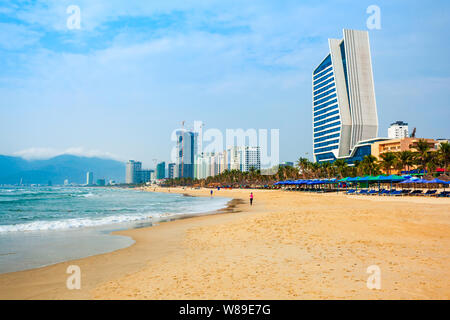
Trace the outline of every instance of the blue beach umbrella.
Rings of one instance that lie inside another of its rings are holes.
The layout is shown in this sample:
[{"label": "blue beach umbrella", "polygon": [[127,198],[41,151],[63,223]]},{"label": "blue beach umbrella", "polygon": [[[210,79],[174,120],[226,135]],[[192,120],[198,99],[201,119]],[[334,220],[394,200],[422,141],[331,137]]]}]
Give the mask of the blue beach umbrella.
[{"label": "blue beach umbrella", "polygon": [[448,185],[448,182],[446,182],[437,178],[434,179],[426,182],[426,183],[431,184],[445,184],[447,183]]}]

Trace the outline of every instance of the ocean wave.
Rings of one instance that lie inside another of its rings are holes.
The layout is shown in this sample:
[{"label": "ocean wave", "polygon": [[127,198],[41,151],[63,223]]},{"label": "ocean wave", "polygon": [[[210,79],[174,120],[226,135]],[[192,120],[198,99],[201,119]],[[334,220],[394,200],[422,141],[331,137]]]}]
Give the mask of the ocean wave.
[{"label": "ocean wave", "polygon": [[77,218],[51,221],[45,220],[19,224],[9,225],[0,225],[0,233],[34,231],[40,231],[63,230],[90,227],[95,227],[105,225],[123,223],[139,221],[152,219],[152,215],[121,215],[119,216],[111,216],[98,219],[82,218]]},{"label": "ocean wave", "polygon": [[[125,197],[118,197],[117,193],[108,193],[106,197],[94,190],[85,190],[75,193],[71,190],[70,194],[48,194],[45,198],[41,196],[33,197],[7,197],[0,200],[0,205],[4,205],[3,210],[0,209],[0,218],[0,233],[10,232],[33,231],[61,230],[117,224],[131,223],[146,220],[156,221],[185,214],[192,214],[210,212],[225,207],[228,200],[223,198],[187,198],[180,195],[163,195],[143,194],[136,197],[136,193],[124,192]],[[47,207],[45,202],[40,202],[35,205],[29,201],[43,200],[49,201]],[[97,200],[88,201],[80,200],[84,198],[92,198]],[[55,199],[64,201],[55,201]]]},{"label": "ocean wave", "polygon": [[88,198],[95,197],[99,197],[99,195],[96,195],[92,193],[88,193],[86,194],[77,194],[76,196]]}]

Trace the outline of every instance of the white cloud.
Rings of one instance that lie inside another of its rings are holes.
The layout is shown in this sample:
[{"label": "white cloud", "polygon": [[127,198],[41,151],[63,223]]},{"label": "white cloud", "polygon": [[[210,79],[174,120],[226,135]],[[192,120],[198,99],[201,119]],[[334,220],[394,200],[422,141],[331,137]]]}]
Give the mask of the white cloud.
[{"label": "white cloud", "polygon": [[123,159],[111,153],[98,150],[89,150],[82,147],[71,147],[64,150],[60,150],[53,148],[33,147],[27,149],[16,152],[12,155],[21,157],[28,160],[47,159],[57,156],[62,155],[72,155],[86,157],[94,157],[111,159],[118,160],[122,161]]}]

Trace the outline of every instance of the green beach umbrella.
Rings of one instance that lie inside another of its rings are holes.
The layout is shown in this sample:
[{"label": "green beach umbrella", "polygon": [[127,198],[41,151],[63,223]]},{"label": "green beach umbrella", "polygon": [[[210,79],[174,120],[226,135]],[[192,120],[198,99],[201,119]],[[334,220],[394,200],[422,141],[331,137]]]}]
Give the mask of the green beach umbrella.
[{"label": "green beach umbrella", "polygon": [[397,175],[390,175],[388,178],[392,181],[400,181],[407,180],[404,177]]}]

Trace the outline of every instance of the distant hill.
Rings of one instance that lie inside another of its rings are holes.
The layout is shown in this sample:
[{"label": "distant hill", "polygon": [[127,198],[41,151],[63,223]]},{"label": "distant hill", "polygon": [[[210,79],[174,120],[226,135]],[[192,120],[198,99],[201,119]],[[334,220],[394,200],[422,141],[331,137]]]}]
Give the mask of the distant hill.
[{"label": "distant hill", "polygon": [[65,179],[68,179],[70,183],[74,183],[81,184],[86,183],[86,172],[90,171],[94,173],[94,182],[98,179],[114,180],[117,182],[125,182],[125,164],[115,160],[96,158],[82,157],[70,155],[63,155],[45,160],[28,160],[18,157],[6,156],[0,155],[0,184],[18,184],[22,178],[23,184],[47,184],[49,180],[54,184],[63,184]]}]

